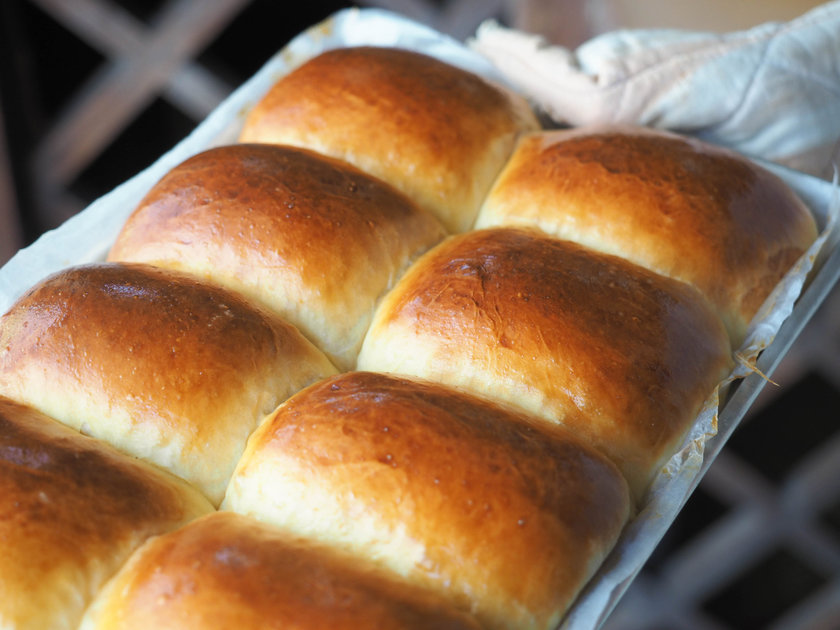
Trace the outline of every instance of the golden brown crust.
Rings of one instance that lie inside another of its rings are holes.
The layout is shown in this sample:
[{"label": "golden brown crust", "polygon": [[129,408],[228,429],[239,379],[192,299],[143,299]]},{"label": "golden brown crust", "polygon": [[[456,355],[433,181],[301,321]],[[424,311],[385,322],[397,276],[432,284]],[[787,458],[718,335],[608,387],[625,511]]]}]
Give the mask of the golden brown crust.
[{"label": "golden brown crust", "polygon": [[171,533],[153,540],[136,553],[88,614],[81,630],[135,630],[204,630],[242,628],[267,628],[304,630],[377,628],[399,630],[478,629],[477,623],[443,604],[439,599],[407,588],[374,572],[362,561],[339,555],[333,551],[292,538],[274,528],[238,514],[218,512]]},{"label": "golden brown crust", "polygon": [[0,397],[0,626],[19,629],[76,628],[86,604],[109,577],[146,538],[173,529],[213,509],[209,502],[195,489],[180,480],[149,465],[123,455],[102,442],[81,435],[30,408]]},{"label": "golden brown crust", "polygon": [[125,451],[158,464],[197,485],[216,503],[219,499],[248,436],[262,417],[293,392],[335,371],[326,358],[293,327],[226,290],[203,284],[183,275],[142,265],[101,264],[72,268],[51,276],[22,297],[0,321],[0,393],[35,407],[70,426],[107,441]]},{"label": "golden brown crust", "polygon": [[410,51],[386,48],[360,47],[328,51],[311,60],[278,81],[249,114],[239,140],[246,142],[264,142],[302,146],[352,163],[400,189],[421,206],[435,214],[450,231],[464,231],[471,226],[483,198],[513,148],[518,133],[539,128],[534,115],[521,97],[508,93],[477,76],[427,56]]},{"label": "golden brown crust", "polygon": [[313,385],[286,402],[254,434],[230,484],[223,506],[375,560],[419,587],[437,590],[492,628],[552,628],[612,546],[629,514],[627,485],[610,461],[557,428],[537,427],[528,416],[438,384],[371,373],[349,373]]},{"label": "golden brown crust", "polygon": [[779,178],[731,151],[665,132],[628,128],[587,128],[534,134],[523,139],[486,200],[476,225],[482,227],[505,225],[534,225],[553,235],[581,243],[607,253],[618,255],[658,272],[691,283],[703,292],[720,312],[736,348],[742,342],[747,325],[771,290],[817,237],[813,215]]},{"label": "golden brown crust", "polygon": [[596,253],[577,245],[523,229],[493,229],[453,237],[421,258],[381,304],[359,356],[359,369],[411,374],[469,389],[480,395],[516,404],[551,421],[562,423],[610,456],[624,473],[638,498],[658,466],[683,437],[704,400],[730,368],[729,344],[721,323],[695,289],[613,257]]},{"label": "golden brown crust", "polygon": [[415,257],[442,239],[445,233],[437,221],[391,187],[341,162],[297,148],[263,145],[239,145],[214,148],[193,157],[171,170],[147,195],[128,220],[109,255],[109,260],[141,262],[188,272],[240,292],[289,320],[344,370],[352,367],[377,301]]}]

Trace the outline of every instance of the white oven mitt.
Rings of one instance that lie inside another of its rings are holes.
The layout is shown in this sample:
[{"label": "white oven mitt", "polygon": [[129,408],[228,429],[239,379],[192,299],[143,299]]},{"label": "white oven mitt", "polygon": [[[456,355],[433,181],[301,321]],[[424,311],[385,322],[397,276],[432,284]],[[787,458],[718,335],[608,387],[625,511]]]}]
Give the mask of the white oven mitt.
[{"label": "white oven mitt", "polygon": [[829,178],[840,156],[840,0],[820,6],[788,23],[768,23],[746,31],[723,34],[669,30],[630,30],[611,32],[592,39],[574,51],[547,44],[543,38],[502,27],[492,22],[483,23],[469,45],[491,60],[506,79],[557,122],[576,126],[595,123],[630,123],[684,132],[755,157],[767,159],[815,175]]}]

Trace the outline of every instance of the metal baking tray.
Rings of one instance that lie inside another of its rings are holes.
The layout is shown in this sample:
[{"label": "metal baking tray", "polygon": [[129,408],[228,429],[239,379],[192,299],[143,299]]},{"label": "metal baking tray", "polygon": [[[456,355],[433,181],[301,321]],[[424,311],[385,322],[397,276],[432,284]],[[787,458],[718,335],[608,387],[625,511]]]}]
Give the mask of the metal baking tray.
[{"label": "metal baking tray", "polygon": [[[349,9],[339,13],[299,35],[226,100],[185,139],[148,167],[24,250],[19,251],[0,271],[0,313],[5,312],[27,289],[46,276],[67,266],[102,261],[127,217],[149,189],[171,168],[204,149],[235,142],[244,115],[280,76],[308,58],[331,47],[358,45],[398,46],[424,52],[494,80],[504,82],[490,63],[466,46],[424,26],[377,9]],[[629,525],[616,548],[570,610],[561,627],[575,630],[600,626],[626,590],[734,430],[742,420],[772,373],[840,277],[840,237],[831,216],[836,216],[840,200],[837,186],[809,176],[766,164],[792,186],[815,213],[822,231],[822,248],[807,261],[810,268],[794,285],[796,295],[790,298],[779,321],[765,342],[753,369],[746,369],[727,386],[723,403],[718,406],[716,397],[704,419],[698,418],[698,432],[703,448],[677,460],[675,479],[664,479],[676,487],[648,507]]]}]

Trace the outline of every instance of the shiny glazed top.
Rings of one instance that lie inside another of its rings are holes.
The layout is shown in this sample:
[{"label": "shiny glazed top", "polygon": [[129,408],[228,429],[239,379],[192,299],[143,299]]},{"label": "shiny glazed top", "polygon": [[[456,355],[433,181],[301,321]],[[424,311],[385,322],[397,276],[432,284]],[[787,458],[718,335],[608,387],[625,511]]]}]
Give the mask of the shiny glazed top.
[{"label": "shiny glazed top", "polygon": [[149,465],[122,454],[102,442],[86,437],[28,407],[0,397],[0,539],[3,551],[0,555],[0,626],[24,629],[75,628],[90,597],[148,536],[163,533],[214,509],[195,488]]},{"label": "shiny glazed top", "polygon": [[655,467],[687,430],[706,397],[731,366],[728,341],[720,321],[695,289],[622,260],[530,230],[504,228],[478,231],[452,237],[420,259],[381,305],[363,346],[358,368],[416,375],[470,389],[480,395],[516,404],[553,422],[562,423],[609,455],[624,473],[637,496],[646,485]]},{"label": "shiny glazed top", "polygon": [[621,127],[545,132],[524,137],[486,201],[476,225],[483,227],[502,225],[532,225],[552,234],[632,261],[656,271],[695,285],[718,309],[736,347],[741,344],[747,325],[769,293],[816,238],[815,222],[809,210],[778,177],[733,152],[692,139],[657,131]]},{"label": "shiny glazed top", "polygon": [[290,394],[336,370],[327,359],[292,326],[229,291],[202,283],[184,275],[144,265],[107,263],[70,268],[45,279],[24,296],[0,320],[0,393],[35,407],[62,422],[163,467],[195,483],[214,501],[219,501],[245,441],[260,419]]},{"label": "shiny glazed top", "polygon": [[250,112],[240,136],[241,142],[265,142],[303,146],[347,161],[397,187],[424,208],[433,212],[450,232],[468,230],[492,181],[507,159],[520,132],[540,128],[525,99],[500,88],[471,73],[428,56],[397,48],[357,47],[326,51],[280,79]]},{"label": "shiny glazed top", "polygon": [[377,301],[413,259],[446,235],[439,223],[390,186],[345,163],[298,148],[264,145],[234,145],[214,148],[198,154],[172,169],[151,189],[127,221],[110,252],[108,260],[142,262],[188,272],[240,292],[290,321],[344,369],[351,367]]},{"label": "shiny glazed top", "polygon": [[259,628],[313,630],[327,628],[339,630],[378,628],[385,630],[476,630],[478,626],[466,616],[449,609],[437,599],[387,579],[373,571],[364,561],[344,557],[332,550],[295,539],[266,524],[229,512],[217,512],[180,530],[151,541],[131,561],[105,592],[105,597],[92,608],[81,630],[165,630]]},{"label": "shiny glazed top", "polygon": [[[281,406],[255,433],[233,477],[224,505],[370,558],[421,586],[434,589],[474,613],[489,628],[546,628],[555,623],[611,547],[629,515],[630,505],[626,484],[610,461],[557,427],[536,426],[537,421],[521,413],[435,383],[359,372],[337,376],[307,388]],[[328,495],[328,507],[313,497]],[[289,500],[301,493],[301,502]]]}]

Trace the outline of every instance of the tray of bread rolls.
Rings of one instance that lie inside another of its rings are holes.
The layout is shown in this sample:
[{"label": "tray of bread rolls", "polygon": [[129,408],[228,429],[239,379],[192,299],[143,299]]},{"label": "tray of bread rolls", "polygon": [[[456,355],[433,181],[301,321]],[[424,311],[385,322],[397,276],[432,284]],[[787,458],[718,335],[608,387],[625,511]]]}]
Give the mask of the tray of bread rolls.
[{"label": "tray of bread rolls", "polygon": [[625,126],[562,130],[541,124],[526,97],[507,88],[490,63],[461,43],[385,11],[348,9],[302,33],[160,160],[15,256],[0,272],[0,624],[10,628],[595,628],[607,617],[797,335],[840,275],[836,230],[837,192],[833,185],[675,134]]}]

